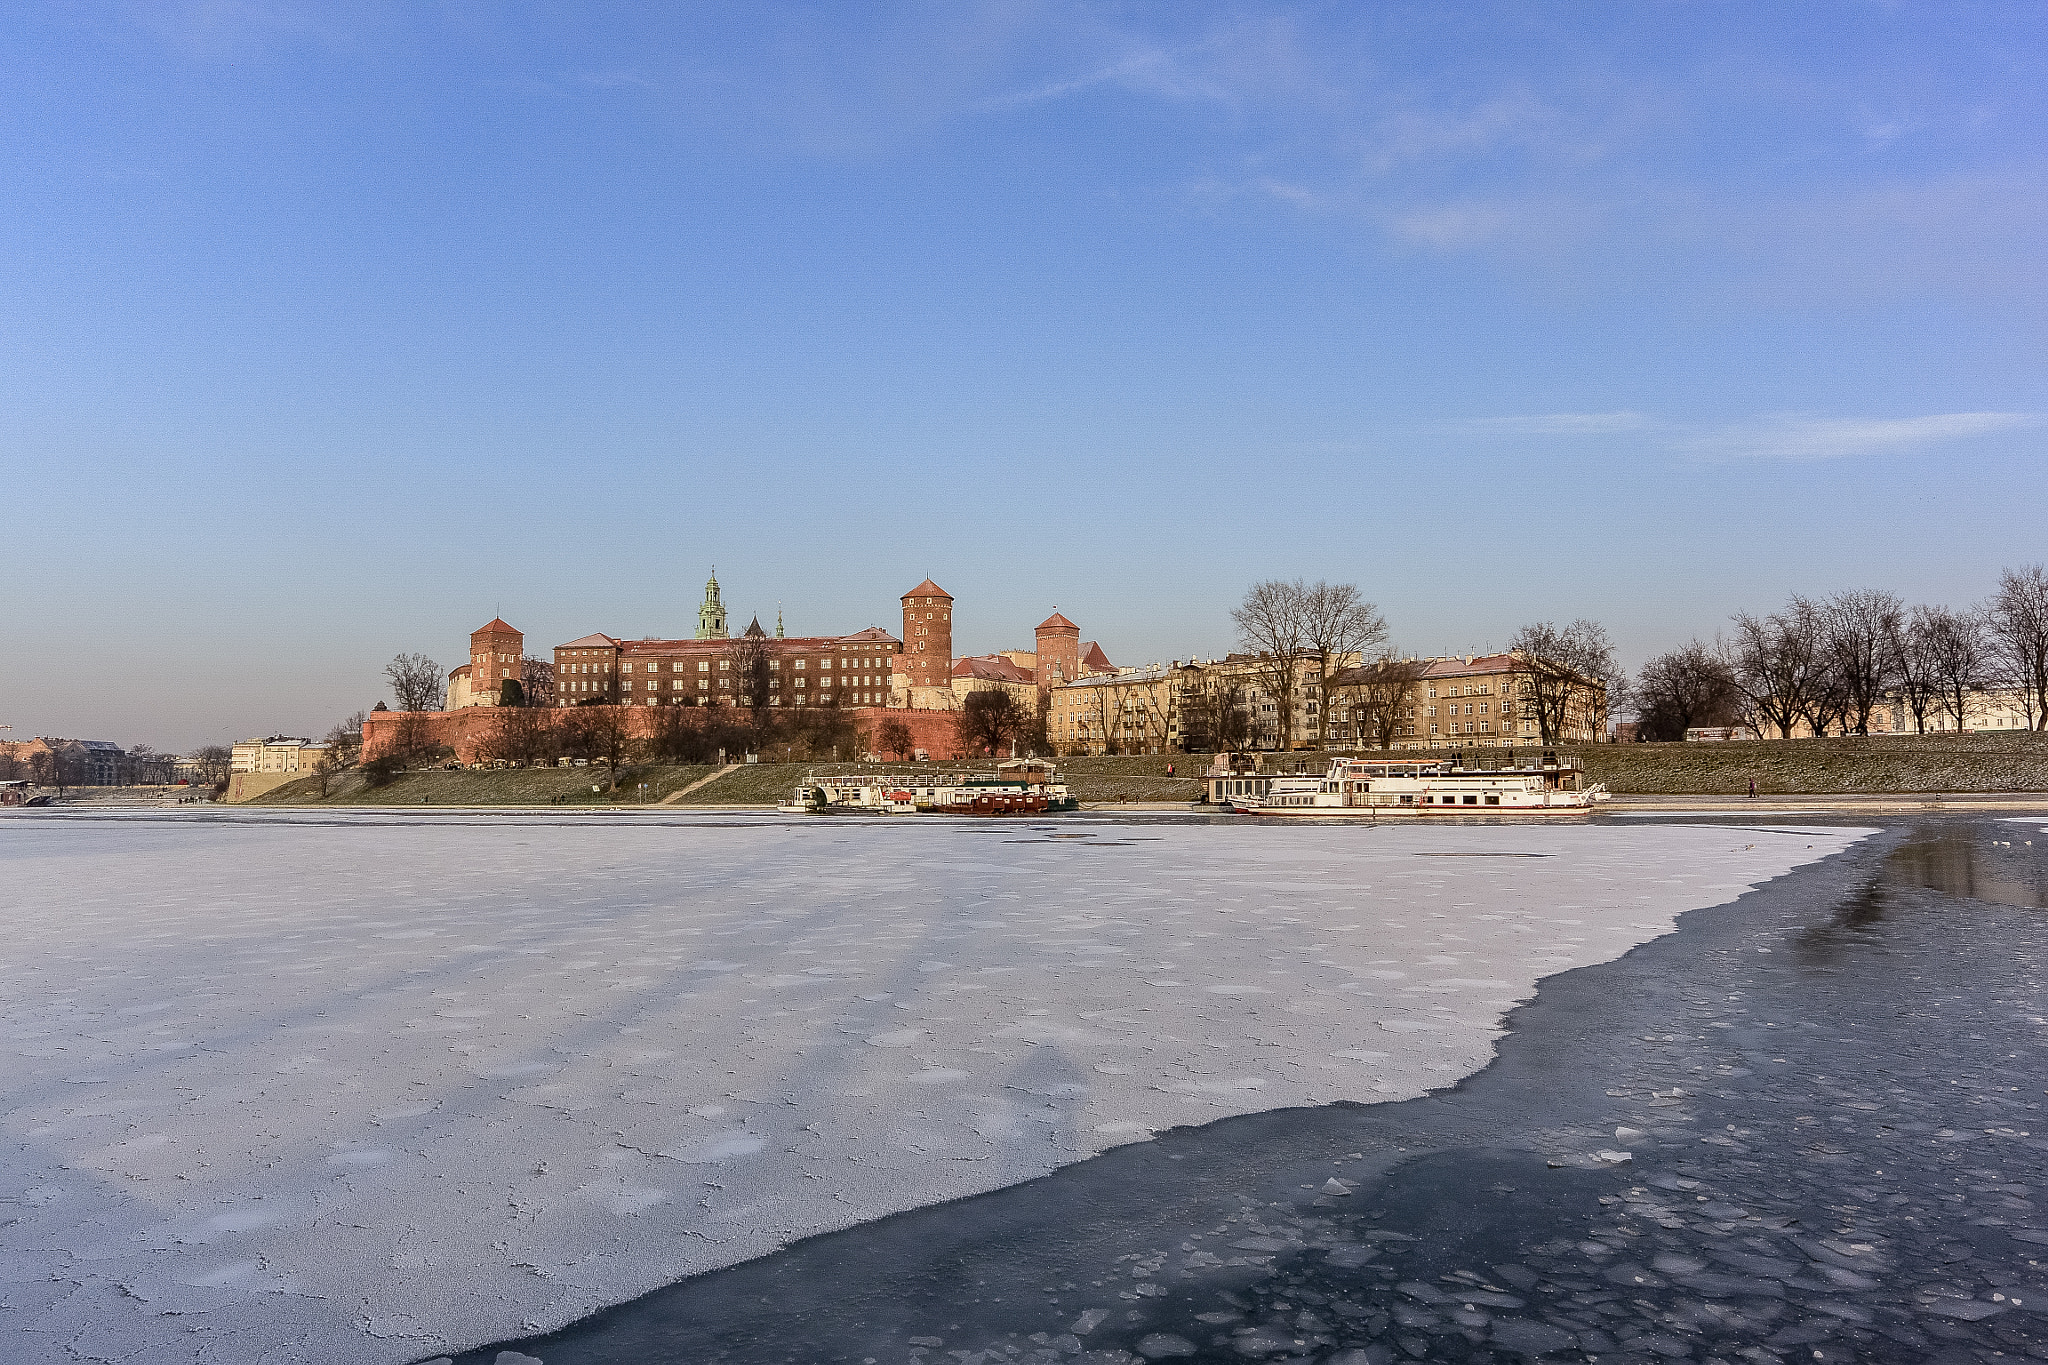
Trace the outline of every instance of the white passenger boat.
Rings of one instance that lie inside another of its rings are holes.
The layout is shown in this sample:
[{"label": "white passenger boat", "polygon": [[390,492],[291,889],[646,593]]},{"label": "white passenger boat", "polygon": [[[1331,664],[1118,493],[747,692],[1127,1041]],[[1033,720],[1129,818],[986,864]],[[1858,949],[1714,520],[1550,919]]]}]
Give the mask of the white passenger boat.
[{"label": "white passenger boat", "polygon": [[1209,777],[1212,801],[1232,813],[1289,817],[1361,817],[1469,814],[1584,814],[1611,797],[1603,784],[1586,785],[1576,763],[1546,752],[1540,761],[1516,765],[1511,754],[1504,766],[1468,767],[1457,753],[1442,760],[1375,758],[1347,758],[1332,761],[1325,773],[1288,775],[1252,772],[1212,772]]},{"label": "white passenger boat", "polygon": [[1078,810],[1078,803],[1049,763],[1033,760],[1013,760],[999,763],[995,771],[809,775],[790,801],[777,809],[791,813],[863,814],[1039,815]]}]

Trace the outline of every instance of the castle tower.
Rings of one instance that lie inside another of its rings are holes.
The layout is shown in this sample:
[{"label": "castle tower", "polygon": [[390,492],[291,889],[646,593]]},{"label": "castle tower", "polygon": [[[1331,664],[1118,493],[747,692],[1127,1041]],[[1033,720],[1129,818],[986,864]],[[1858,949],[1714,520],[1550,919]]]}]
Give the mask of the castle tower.
[{"label": "castle tower", "polygon": [[949,688],[953,661],[950,620],[951,596],[928,578],[902,596],[904,655],[909,684],[913,688]]},{"label": "castle tower", "polygon": [[704,599],[699,611],[699,622],[695,635],[697,640],[724,639],[729,638],[725,612],[714,568],[707,582]]},{"label": "castle tower", "polygon": [[470,635],[470,670],[468,687],[473,704],[497,705],[504,682],[522,680],[523,634],[499,618],[494,619]]},{"label": "castle tower", "polygon": [[1036,628],[1036,683],[1041,692],[1073,680],[1079,674],[1079,628],[1073,623],[1057,611]]}]

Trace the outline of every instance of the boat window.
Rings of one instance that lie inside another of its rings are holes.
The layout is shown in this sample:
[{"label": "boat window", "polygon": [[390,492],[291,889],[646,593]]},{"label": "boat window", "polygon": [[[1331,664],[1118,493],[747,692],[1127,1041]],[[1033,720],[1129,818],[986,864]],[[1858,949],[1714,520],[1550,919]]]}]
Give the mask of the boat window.
[{"label": "boat window", "polygon": [[1471,794],[1467,794],[1464,798],[1464,804],[1478,804],[1478,799],[1477,795]]},{"label": "boat window", "polygon": [[1411,794],[1401,794],[1399,799],[1401,804],[1413,804],[1415,797]]},{"label": "boat window", "polygon": [[1486,797],[1486,804],[1491,805],[1500,805],[1500,797],[1496,794],[1488,794]]}]

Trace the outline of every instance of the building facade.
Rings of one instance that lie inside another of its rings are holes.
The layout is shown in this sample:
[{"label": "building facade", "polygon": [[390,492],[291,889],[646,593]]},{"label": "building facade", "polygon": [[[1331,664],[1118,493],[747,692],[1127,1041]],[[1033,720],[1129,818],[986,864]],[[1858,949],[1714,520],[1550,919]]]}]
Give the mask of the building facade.
[{"label": "building facade", "polygon": [[713,706],[748,702],[745,670],[755,649],[765,656],[768,706],[887,706],[893,666],[903,646],[879,627],[834,637],[769,637],[756,625],[738,639],[628,640],[599,634],[583,637],[555,649],[557,705],[599,704]]},{"label": "building facade", "polygon": [[[1500,746],[1529,747],[1545,743],[1535,707],[1529,662],[1515,652],[1473,656],[1445,656],[1415,661],[1425,665],[1409,702],[1401,709],[1393,745],[1394,749],[1434,749]],[[1580,677],[1569,691],[1562,730],[1552,740],[1561,743],[1594,743],[1607,738],[1607,698],[1604,683]],[[1330,743],[1347,747],[1377,745],[1377,736],[1364,732],[1359,711],[1344,698],[1341,675],[1332,689]]]},{"label": "building facade", "polygon": [[274,735],[235,742],[231,749],[230,772],[236,774],[293,774],[310,773],[315,765],[328,751],[328,746],[304,737]]},{"label": "building facade", "polygon": [[1046,738],[1056,753],[1068,755],[1137,754],[1172,752],[1182,747],[1182,703],[1198,681],[1192,675],[1200,671],[1196,665],[1175,662],[1089,674],[1050,688]]},{"label": "building facade", "polygon": [[950,681],[954,708],[963,707],[968,697],[978,691],[999,690],[1008,692],[1027,714],[1036,713],[1039,697],[1037,681],[1033,672],[1018,665],[1005,653],[962,658],[953,663]]}]

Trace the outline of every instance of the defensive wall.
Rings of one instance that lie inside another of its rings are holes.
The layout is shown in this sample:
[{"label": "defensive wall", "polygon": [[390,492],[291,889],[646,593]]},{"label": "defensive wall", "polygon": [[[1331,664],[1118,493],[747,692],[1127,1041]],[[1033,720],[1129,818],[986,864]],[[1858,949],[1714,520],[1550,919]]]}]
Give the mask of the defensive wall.
[{"label": "defensive wall", "polygon": [[[418,742],[427,748],[452,748],[457,761],[467,764],[487,760],[502,708],[477,705],[454,711],[408,713],[390,711],[370,712],[364,720],[362,757],[365,762],[397,748],[399,727],[409,720],[426,727]],[[883,723],[898,720],[910,729],[912,746],[935,758],[961,758],[956,736],[957,712],[878,708],[848,708],[845,712],[874,748]],[[655,733],[658,716],[680,714],[690,723],[705,725],[715,714],[726,720],[736,719],[732,709],[626,707],[618,708],[635,740],[647,740]],[[545,708],[550,716],[561,721],[574,714],[573,708]]]}]

